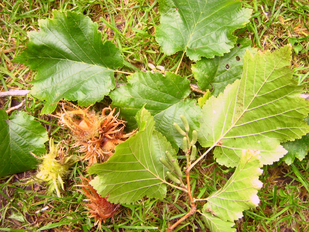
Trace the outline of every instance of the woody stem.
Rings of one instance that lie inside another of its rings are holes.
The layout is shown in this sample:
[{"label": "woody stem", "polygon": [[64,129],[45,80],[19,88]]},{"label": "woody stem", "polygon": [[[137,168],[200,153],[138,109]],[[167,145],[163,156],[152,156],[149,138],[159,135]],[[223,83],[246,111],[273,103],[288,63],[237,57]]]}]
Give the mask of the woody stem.
[{"label": "woody stem", "polygon": [[187,187],[187,191],[190,201],[191,208],[189,212],[181,218],[178,221],[168,228],[167,232],[169,232],[173,230],[181,223],[196,212],[197,210],[197,206],[194,200],[191,192],[190,179],[190,170],[188,169],[186,169],[186,175]]}]

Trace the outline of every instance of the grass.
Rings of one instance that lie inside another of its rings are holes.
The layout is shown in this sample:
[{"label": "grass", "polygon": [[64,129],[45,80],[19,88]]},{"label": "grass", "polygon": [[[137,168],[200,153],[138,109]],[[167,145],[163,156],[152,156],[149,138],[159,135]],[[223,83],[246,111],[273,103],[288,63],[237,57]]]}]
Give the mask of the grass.
[{"label": "grass", "polygon": [[[301,162],[297,160],[293,165],[288,166],[281,162],[275,164],[264,168],[264,173],[261,178],[264,185],[259,194],[261,202],[258,208],[254,210],[246,211],[244,218],[240,220],[240,231],[307,231],[309,227],[308,218],[309,220],[308,209],[309,204],[308,199],[308,192],[305,186],[308,185],[309,176],[307,172],[308,168],[308,157]],[[305,185],[301,183],[305,180]],[[299,178],[303,178],[300,182]]]},{"label": "grass", "polygon": [[[155,25],[159,24],[158,2],[153,0],[135,0],[73,1],[44,1],[5,0],[0,3],[0,43],[1,47],[0,58],[0,91],[11,89],[29,89],[35,73],[22,65],[13,63],[10,61],[24,49],[28,40],[27,32],[39,29],[38,20],[52,17],[52,9],[69,10],[85,14],[97,23],[105,38],[115,43],[121,50],[126,62],[123,71],[130,72],[137,70],[151,70],[151,64],[155,66],[162,65],[166,70],[175,71],[181,59],[181,54],[167,56],[163,54],[155,40]],[[0,178],[0,231],[98,231],[89,217],[84,205],[84,196],[75,190],[80,183],[77,177],[86,175],[85,168],[79,161],[74,166],[66,184],[67,188],[62,198],[47,195],[43,184],[22,185],[35,173],[31,171]],[[238,231],[309,231],[309,171],[309,161],[308,157],[301,161],[296,160],[290,167],[281,162],[265,167],[261,180],[265,183],[259,194],[261,203],[256,209],[245,211],[244,217],[236,223]],[[273,50],[289,43],[293,48],[293,66],[295,79],[306,88],[304,92],[308,92],[309,76],[309,6],[306,0],[293,1],[287,0],[247,0],[242,2],[246,7],[254,9],[251,21],[245,28],[238,31],[237,35],[251,38],[254,46],[262,50]],[[188,206],[186,197],[178,190],[170,189],[167,198],[161,201],[154,199],[145,199],[132,205],[124,205],[113,219],[108,219],[102,226],[102,231],[166,231],[167,227],[187,212]],[[231,172],[218,166],[210,156],[208,159],[196,166],[191,175],[193,190],[197,196],[201,197],[222,186]],[[49,116],[38,115],[44,104],[28,97],[24,110],[37,118],[57,141],[67,137],[66,132],[59,128],[55,119]],[[207,231],[200,217],[196,214],[178,227],[175,231]],[[8,109],[23,97],[0,99],[0,109]],[[186,59],[181,66],[178,74],[190,77],[190,61]],[[116,75],[118,82],[126,82],[126,76],[120,73]]]},{"label": "grass", "polygon": [[256,1],[258,0],[248,1],[244,1],[245,6],[252,9],[253,13],[251,21],[244,30],[248,32],[255,46],[263,50],[273,50],[288,44],[292,45],[293,51],[292,69],[294,67],[294,74],[300,84],[303,84],[308,92],[309,75],[308,77],[309,49],[309,6],[306,0],[295,1],[285,0],[264,0]]}]

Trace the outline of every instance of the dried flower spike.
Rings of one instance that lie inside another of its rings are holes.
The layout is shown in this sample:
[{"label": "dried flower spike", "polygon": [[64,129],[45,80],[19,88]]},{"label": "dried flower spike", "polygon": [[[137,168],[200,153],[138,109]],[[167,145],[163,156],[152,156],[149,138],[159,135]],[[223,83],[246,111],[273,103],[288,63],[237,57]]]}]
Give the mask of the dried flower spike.
[{"label": "dried flower spike", "polygon": [[82,180],[82,185],[78,185],[83,188],[81,189],[83,190],[78,190],[88,197],[89,204],[86,204],[87,207],[91,217],[95,219],[95,225],[99,225],[98,226],[100,230],[102,222],[105,222],[107,218],[109,218],[113,217],[117,210],[120,206],[120,204],[116,204],[110,203],[107,199],[107,197],[103,197],[99,195],[93,187],[89,184],[90,180],[86,178],[82,177],[80,177]]},{"label": "dried flower spike", "polygon": [[67,102],[62,105],[62,111],[60,115],[60,124],[65,126],[71,130],[76,141],[73,146],[76,147],[80,147],[79,152],[86,154],[81,160],[89,160],[89,166],[95,163],[107,160],[114,152],[115,147],[119,144],[123,142],[135,132],[135,131],[124,135],[124,130],[126,122],[118,118],[119,113],[115,114],[115,110],[110,107],[103,108],[101,116],[92,111],[88,108],[83,109],[73,105],[69,106]]}]

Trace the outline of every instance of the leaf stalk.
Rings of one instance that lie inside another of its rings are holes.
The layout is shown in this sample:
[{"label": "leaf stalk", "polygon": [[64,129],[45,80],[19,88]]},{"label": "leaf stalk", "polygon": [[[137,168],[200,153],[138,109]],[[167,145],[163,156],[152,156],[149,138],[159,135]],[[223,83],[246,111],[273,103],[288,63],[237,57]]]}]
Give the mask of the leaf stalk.
[{"label": "leaf stalk", "polygon": [[204,158],[216,145],[216,143],[214,143],[214,145],[210,147],[197,159],[194,163],[189,166],[187,170],[190,172],[191,169],[199,162],[200,162],[200,160]]},{"label": "leaf stalk", "polygon": [[127,72],[118,70],[114,70],[114,72],[119,73],[130,75],[133,75],[134,73]]}]

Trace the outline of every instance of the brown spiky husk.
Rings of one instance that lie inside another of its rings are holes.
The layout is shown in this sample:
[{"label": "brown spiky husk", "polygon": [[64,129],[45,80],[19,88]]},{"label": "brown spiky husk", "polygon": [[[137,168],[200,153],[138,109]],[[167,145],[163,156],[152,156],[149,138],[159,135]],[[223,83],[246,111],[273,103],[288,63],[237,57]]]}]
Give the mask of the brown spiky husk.
[{"label": "brown spiky husk", "polygon": [[115,110],[110,107],[103,108],[101,115],[97,114],[93,110],[89,110],[89,107],[84,109],[78,107],[70,103],[62,103],[62,110],[59,117],[60,124],[70,129],[76,142],[74,143],[73,147],[79,147],[78,151],[86,154],[80,159],[89,161],[88,165],[90,166],[95,163],[102,162],[108,159],[114,152],[115,147],[119,144],[123,142],[128,138],[135,133],[135,131],[125,134],[124,130],[126,122],[118,118],[119,112],[114,116]]},{"label": "brown spiky husk", "polygon": [[82,185],[79,186],[83,188],[82,189],[77,191],[83,192],[82,193],[87,197],[88,197],[89,204],[85,204],[87,208],[90,213],[90,217],[95,219],[95,225],[99,225],[98,226],[100,230],[101,227],[102,222],[105,222],[108,218],[112,218],[118,209],[121,205],[120,204],[116,204],[110,203],[107,199],[107,197],[103,197],[99,195],[93,187],[89,184],[90,180],[84,177],[80,177],[82,180]]}]

